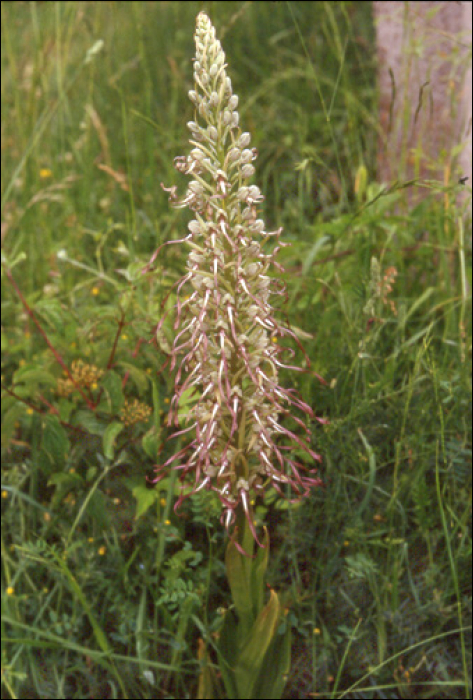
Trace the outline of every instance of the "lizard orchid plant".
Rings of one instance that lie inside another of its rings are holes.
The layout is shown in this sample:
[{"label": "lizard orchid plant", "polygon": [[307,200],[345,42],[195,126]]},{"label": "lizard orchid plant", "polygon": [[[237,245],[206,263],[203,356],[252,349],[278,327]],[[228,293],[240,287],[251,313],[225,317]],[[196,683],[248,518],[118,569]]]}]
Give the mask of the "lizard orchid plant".
[{"label": "lizard orchid plant", "polygon": [[[278,377],[280,368],[302,370],[283,362],[283,354],[294,356],[294,350],[279,345],[279,339],[290,337],[298,341],[293,331],[276,320],[270,298],[286,294],[281,279],[267,275],[272,265],[282,271],[275,258],[279,249],[286,244],[279,242],[281,231],[267,232],[264,221],[258,217],[258,206],[264,199],[258,187],[249,183],[255,171],[256,149],[250,147],[251,137],[239,127],[238,100],[226,71],[225,55],[209,18],[202,11],[197,18],[194,70],[195,88],[188,93],[195,108],[195,120],[187,123],[191,134],[189,155],[174,159],[177,170],[191,177],[184,197],[178,198],[175,187],[167,189],[173,207],[191,209],[194,217],[188,224],[188,236],[172,243],[186,243],[189,249],[186,274],[178,282],[174,341],[171,354],[171,370],[178,366],[167,425],[179,427],[179,403],[184,394],[191,388],[199,398],[187,413],[187,424],[172,435],[193,434],[190,442],[164,463],[158,471],[158,481],[171,465],[181,471],[182,493],[176,505],[200,489],[211,489],[217,493],[223,507],[222,521],[230,532],[235,522],[238,509],[242,508],[254,538],[258,543],[251,503],[253,497],[271,485],[283,496],[288,485],[297,499],[307,495],[311,487],[320,483],[313,470],[293,457],[296,448],[312,462],[321,458],[308,445],[309,430],[297,413],[313,418],[313,412],[295,391],[281,387]],[[278,241],[267,254],[263,252],[264,245],[272,239]],[[190,475],[193,481],[191,490],[183,491]],[[303,438],[287,426],[291,422],[302,433]]]},{"label": "lizard orchid plant", "polygon": [[[167,425],[177,428],[172,437],[189,435],[189,442],[158,468],[157,482],[172,468],[180,471],[181,491],[176,508],[188,497],[204,488],[216,492],[222,504],[222,521],[230,535],[225,564],[235,607],[225,615],[219,646],[220,669],[229,698],[280,697],[290,659],[290,633],[276,634],[282,618],[282,608],[274,590],[265,604],[264,574],[268,557],[268,534],[261,543],[256,532],[252,502],[271,485],[283,496],[298,500],[320,483],[313,465],[321,458],[309,445],[309,431],[303,418],[314,418],[312,410],[293,389],[284,388],[279,381],[279,369],[303,370],[286,362],[285,356],[294,357],[295,351],[280,342],[289,339],[299,342],[293,330],[277,321],[272,300],[287,294],[281,278],[267,274],[273,266],[280,273],[284,269],[274,260],[283,243],[279,241],[281,229],[269,233],[257,210],[263,199],[260,189],[251,183],[257,151],[250,146],[252,137],[239,126],[238,99],[226,70],[225,55],[207,14],[199,13],[195,32],[194,89],[188,93],[195,110],[194,121],[189,122],[191,153],[174,159],[177,170],[191,178],[184,196],[179,199],[175,187],[165,188],[173,207],[188,208],[194,213],[185,238],[169,242],[188,245],[187,272],[177,283],[174,328],[176,332],[170,354],[170,368],[177,371]],[[200,674],[199,697],[214,697],[208,672]],[[195,397],[189,408],[189,394]]]}]

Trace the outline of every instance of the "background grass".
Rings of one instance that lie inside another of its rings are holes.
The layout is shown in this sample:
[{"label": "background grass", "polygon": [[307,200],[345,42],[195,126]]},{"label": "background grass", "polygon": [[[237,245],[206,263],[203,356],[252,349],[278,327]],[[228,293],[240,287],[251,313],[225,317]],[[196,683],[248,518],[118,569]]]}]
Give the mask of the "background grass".
[{"label": "background grass", "polygon": [[[195,16],[204,5],[194,2],[2,2],[2,697],[196,697],[199,637],[211,644],[230,599],[223,569],[224,542],[216,501],[200,492],[174,515],[174,475],[153,489],[144,480],[167,455],[165,413],[173,385],[168,375],[157,373],[165,358],[166,335],[152,343],[163,299],[185,264],[178,245],[162,250],[151,276],[140,272],[161,242],[182,237],[187,215],[171,210],[160,184],[180,183],[172,159],[186,152]],[[234,90],[240,97],[240,119],[259,151],[256,180],[266,195],[264,214],[270,231],[281,224],[290,247],[280,252],[290,299],[281,312],[306,333],[303,342],[313,370],[328,381],[322,388],[313,374],[285,377],[329,424],[313,426],[313,443],[323,456],[323,488],[294,508],[271,497],[256,505],[258,516],[271,530],[270,584],[283,594],[294,635],[292,668],[284,697],[462,698],[471,696],[471,227],[463,186],[429,183],[426,197],[416,206],[407,205],[411,184],[376,183],[377,120],[375,51],[370,3],[229,2],[205,4],[225,49]],[[66,366],[77,386],[67,384]]]}]

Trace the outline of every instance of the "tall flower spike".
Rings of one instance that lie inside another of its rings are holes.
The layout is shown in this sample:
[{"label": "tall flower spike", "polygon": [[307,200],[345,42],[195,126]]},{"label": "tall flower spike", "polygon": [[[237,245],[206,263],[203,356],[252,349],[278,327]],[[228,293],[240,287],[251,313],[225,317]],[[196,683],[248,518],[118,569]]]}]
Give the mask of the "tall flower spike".
[{"label": "tall flower spike", "polygon": [[[283,352],[294,356],[294,351],[279,345],[277,339],[295,335],[290,329],[279,324],[273,316],[272,296],[286,294],[283,282],[266,274],[272,265],[283,270],[273,259],[283,243],[274,246],[271,253],[263,254],[263,246],[271,238],[279,239],[281,231],[267,232],[256,208],[264,199],[258,187],[249,184],[257,151],[250,147],[251,136],[239,128],[238,101],[226,72],[225,56],[209,18],[201,11],[196,20],[194,72],[195,88],[188,93],[195,108],[195,121],[189,121],[191,151],[188,156],[174,159],[177,170],[192,177],[184,197],[179,199],[174,188],[165,188],[174,207],[189,207],[196,217],[188,224],[189,234],[176,243],[186,243],[190,249],[187,261],[187,272],[177,284],[176,334],[171,354],[171,368],[178,367],[167,424],[181,428],[172,437],[191,432],[192,440],[158,469],[157,481],[164,477],[168,467],[180,470],[181,494],[175,506],[200,489],[211,489],[217,493],[223,506],[222,521],[231,533],[238,507],[242,508],[257,543],[251,503],[252,494],[260,494],[270,484],[283,496],[289,486],[296,498],[307,495],[311,487],[320,484],[314,469],[293,458],[295,453],[304,454],[310,462],[321,459],[308,445],[309,432],[304,422],[294,414],[298,411],[310,417],[314,414],[294,390],[284,389],[278,384],[278,370],[289,366],[282,362]],[[187,390],[192,390],[195,401],[185,418],[179,412],[180,401]],[[292,430],[281,423],[282,418],[293,422],[296,427]],[[190,475],[192,480],[190,491],[185,485]],[[190,291],[182,297],[184,287]]]}]

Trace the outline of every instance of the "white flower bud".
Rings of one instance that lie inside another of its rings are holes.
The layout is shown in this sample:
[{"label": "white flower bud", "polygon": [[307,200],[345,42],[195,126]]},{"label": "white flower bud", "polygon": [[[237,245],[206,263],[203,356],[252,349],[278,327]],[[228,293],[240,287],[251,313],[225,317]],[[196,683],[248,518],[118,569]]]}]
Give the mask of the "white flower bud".
[{"label": "white flower bud", "polygon": [[210,142],[216,143],[218,139],[218,132],[216,128],[212,125],[210,126],[209,126],[207,130],[207,135]]},{"label": "white flower bud", "polygon": [[265,225],[264,221],[260,219],[257,219],[251,226],[251,231],[260,233],[264,231]]},{"label": "white flower bud", "polygon": [[199,265],[204,261],[204,257],[195,251],[191,251],[189,254],[188,258],[188,262]]},{"label": "white flower bud", "polygon": [[262,200],[262,196],[260,191],[258,187],[252,184],[249,188],[249,198],[254,201],[260,201]]},{"label": "white flower bud", "polygon": [[197,181],[191,181],[188,186],[188,190],[193,193],[199,195],[203,193],[204,189],[201,183]]},{"label": "white flower bud", "polygon": [[209,106],[207,100],[203,99],[202,99],[199,104],[198,109],[200,115],[205,119],[208,117],[209,113]]},{"label": "white flower bud", "polygon": [[195,275],[190,279],[191,284],[196,291],[199,291],[202,287],[203,283],[203,279],[201,275]]},{"label": "white flower bud", "polygon": [[201,227],[198,221],[196,220],[191,220],[188,225],[189,230],[192,234],[197,235],[201,233]]},{"label": "white flower bud", "polygon": [[256,276],[256,275],[259,271],[260,267],[260,263],[256,262],[255,262],[248,264],[245,271],[246,271],[247,276],[252,277]]},{"label": "white flower bud", "polygon": [[235,162],[239,160],[241,155],[240,149],[236,148],[232,148],[229,152],[228,155],[228,159],[230,163]]},{"label": "white flower bud", "polygon": [[269,287],[271,279],[270,278],[266,276],[260,275],[259,278],[259,288],[261,289],[265,289]]},{"label": "white flower bud", "polygon": [[199,161],[200,161],[204,158],[204,154],[202,150],[196,148],[192,150],[191,150],[190,154],[193,159]]},{"label": "white flower bud", "polygon": [[232,111],[236,110],[236,109],[238,106],[238,96],[236,95],[232,95],[228,103],[227,108]]},{"label": "white flower bud", "polygon": [[238,142],[238,146],[242,149],[246,148],[250,143],[251,141],[251,137],[249,133],[247,132],[243,132],[239,138]]},{"label": "white flower bud", "polygon": [[245,164],[242,168],[242,175],[245,179],[249,178],[253,176],[255,172],[255,167],[249,164]]}]

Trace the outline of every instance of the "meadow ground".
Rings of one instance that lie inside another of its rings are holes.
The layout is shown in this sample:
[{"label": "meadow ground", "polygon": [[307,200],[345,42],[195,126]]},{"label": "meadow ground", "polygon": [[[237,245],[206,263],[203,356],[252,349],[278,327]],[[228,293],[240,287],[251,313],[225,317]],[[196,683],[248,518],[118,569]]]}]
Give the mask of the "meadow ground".
[{"label": "meadow ground", "polygon": [[[196,697],[199,638],[212,642],[230,598],[223,565],[224,537],[218,500],[201,491],[175,515],[176,472],[152,489],[146,480],[171,453],[165,420],[174,381],[167,370],[160,373],[172,335],[170,323],[153,343],[163,301],[186,264],[181,246],[166,246],[154,262],[153,274],[140,273],[161,243],[185,236],[188,216],[172,209],[160,185],[182,184],[173,167],[173,157],[186,153],[191,106],[193,38],[198,2],[2,2],[2,698]],[[382,135],[377,118],[375,52],[370,3],[227,2],[207,4],[225,51],[244,129],[250,131],[259,152],[255,180],[266,196],[263,214],[270,230],[284,226],[283,240],[292,244],[279,252],[289,296],[280,313],[297,331],[312,365],[307,374],[281,373],[286,386],[294,385],[327,425],[312,423],[313,443],[324,459],[319,470],[324,485],[299,504],[289,504],[272,494],[255,504],[259,523],[269,525],[271,544],[268,583],[282,595],[293,634],[292,661],[285,698],[471,698],[471,267],[471,189],[455,171],[457,152],[443,155],[444,181],[376,182],[376,153]]]}]

